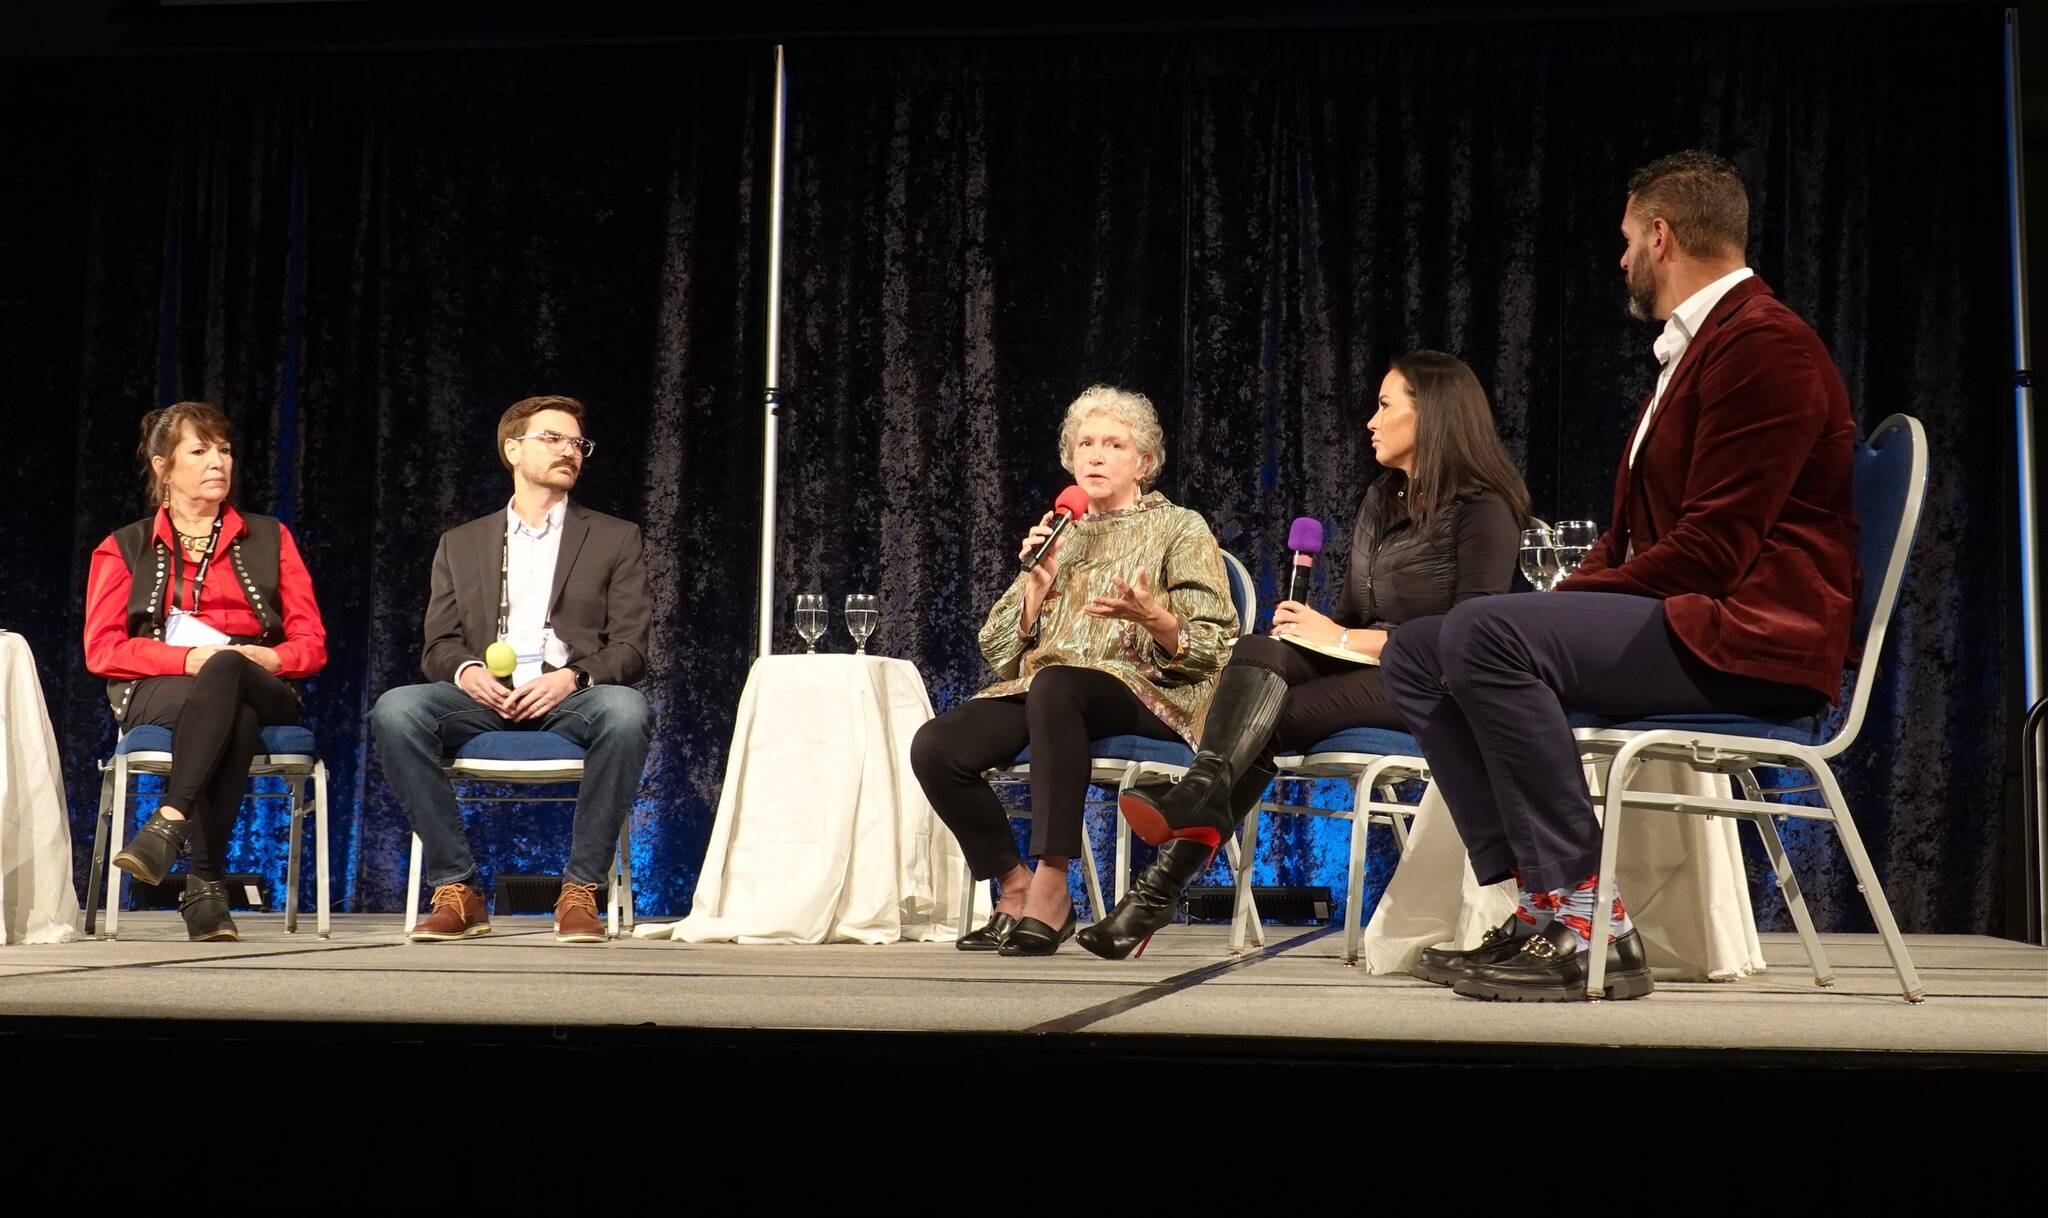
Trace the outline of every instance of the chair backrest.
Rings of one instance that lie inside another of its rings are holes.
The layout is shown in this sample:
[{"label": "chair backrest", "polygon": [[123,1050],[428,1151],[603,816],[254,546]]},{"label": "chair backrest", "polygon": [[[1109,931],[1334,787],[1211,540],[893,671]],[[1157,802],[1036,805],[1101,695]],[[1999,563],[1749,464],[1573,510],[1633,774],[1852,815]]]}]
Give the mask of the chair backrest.
[{"label": "chair backrest", "polygon": [[1837,734],[1819,751],[1830,757],[1852,743],[1862,724],[1888,628],[1922,512],[1927,468],[1927,444],[1924,430],[1918,420],[1902,414],[1885,418],[1853,457],[1853,510],[1859,525],[1857,552],[1863,583],[1852,623],[1851,641],[1861,648],[1853,691]]},{"label": "chair backrest", "polygon": [[1250,573],[1240,560],[1226,550],[1221,552],[1229,581],[1231,598],[1239,618],[1239,637],[1252,634],[1256,622],[1257,606],[1255,589]]}]

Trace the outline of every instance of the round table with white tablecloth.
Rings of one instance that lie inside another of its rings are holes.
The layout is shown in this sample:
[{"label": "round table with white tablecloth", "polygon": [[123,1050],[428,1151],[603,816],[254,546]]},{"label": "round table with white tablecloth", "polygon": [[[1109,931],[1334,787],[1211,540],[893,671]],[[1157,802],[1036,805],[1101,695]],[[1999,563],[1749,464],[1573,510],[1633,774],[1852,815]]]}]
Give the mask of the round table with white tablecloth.
[{"label": "round table with white tablecloth", "polygon": [[957,843],[932,811],[909,767],[910,738],[934,714],[920,674],[907,660],[862,655],[792,654],[757,659],[741,697],[715,823],[689,915],[678,923],[636,927],[636,937],[751,943],[887,942],[951,940],[958,915],[955,878],[963,865]]},{"label": "round table with white tablecloth", "polygon": [[0,749],[0,944],[59,944],[76,938],[80,909],[74,886],[70,834],[61,761],[30,647],[22,636],[0,630],[0,726],[4,726],[4,749]]}]

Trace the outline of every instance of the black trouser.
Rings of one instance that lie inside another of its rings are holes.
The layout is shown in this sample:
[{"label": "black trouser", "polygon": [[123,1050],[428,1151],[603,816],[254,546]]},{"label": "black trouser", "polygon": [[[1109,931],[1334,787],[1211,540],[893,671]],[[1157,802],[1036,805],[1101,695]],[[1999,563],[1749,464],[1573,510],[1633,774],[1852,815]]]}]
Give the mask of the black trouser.
[{"label": "black trouser", "polygon": [[1813,713],[1827,700],[1811,689],[1722,673],[1705,665],[1669,632],[1659,599],[1604,593],[1548,592],[1493,596],[1467,601],[1446,615],[1409,622],[1394,633],[1383,655],[1386,687],[1419,742],[1466,846],[1479,883],[1498,883],[1519,869],[1526,890],[1555,890],[1584,880],[1598,870],[1600,836],[1566,711],[1612,716],[1717,712],[1779,717]]},{"label": "black trouser", "polygon": [[1036,673],[1026,694],[971,700],[922,725],[911,743],[911,766],[933,808],[958,841],[977,879],[1001,876],[1021,864],[1006,812],[982,774],[1008,764],[1029,744],[1032,827],[1029,855],[1072,859],[1081,853],[1091,740],[1124,733],[1168,740],[1180,738],[1116,678],[1095,669],[1056,665]]},{"label": "black trouser", "polygon": [[147,677],[136,684],[123,726],[162,725],[172,729],[172,768],[161,804],[183,813],[189,825],[190,873],[202,880],[219,880],[246,786],[250,762],[261,747],[259,728],[295,723],[301,704],[294,688],[238,653],[222,651],[207,659],[196,676]]},{"label": "black trouser", "polygon": [[[1258,748],[1261,758],[1278,751],[1301,751],[1346,728],[1369,727],[1406,731],[1404,722],[1387,694],[1379,668],[1336,659],[1270,637],[1253,635],[1237,639],[1229,665],[1260,668],[1278,675],[1290,685],[1271,739]],[[1241,818],[1256,801],[1273,775],[1265,767],[1254,767],[1237,776],[1231,795],[1231,810]],[[1235,743],[1204,737],[1197,747],[1228,754]]]}]

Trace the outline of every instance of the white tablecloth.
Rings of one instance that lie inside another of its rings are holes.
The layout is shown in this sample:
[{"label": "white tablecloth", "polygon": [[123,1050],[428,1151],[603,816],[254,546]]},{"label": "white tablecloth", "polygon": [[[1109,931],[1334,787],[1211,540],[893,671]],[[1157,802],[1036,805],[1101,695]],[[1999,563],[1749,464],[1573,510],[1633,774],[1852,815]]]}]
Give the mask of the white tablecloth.
[{"label": "white tablecloth", "polygon": [[955,934],[957,878],[964,864],[956,842],[932,811],[909,767],[912,734],[934,714],[919,671],[907,661],[880,657],[822,654],[769,656],[756,661],[741,699],[716,820],[689,916],[674,924],[636,927],[635,936],[697,942],[800,943],[950,940]]},{"label": "white tablecloth", "polygon": [[0,944],[62,943],[76,938],[80,909],[73,883],[71,843],[60,758],[30,648],[20,635],[0,631],[0,727],[4,727],[5,747],[0,752]]},{"label": "white tablecloth", "polygon": [[[1617,869],[1620,894],[1643,940],[1653,975],[1662,980],[1733,980],[1764,969],[1735,820],[1632,811],[1625,819]],[[1433,783],[1414,821],[1408,846],[1363,935],[1359,964],[1371,974],[1409,972],[1424,948],[1451,940],[1458,947],[1474,947],[1485,930],[1504,920],[1516,901],[1512,881],[1484,888],[1478,886],[1456,827]],[[1636,788],[1730,796],[1730,779],[1668,762],[1647,762],[1637,770]],[[1596,771],[1587,767],[1590,789],[1599,791]]]}]

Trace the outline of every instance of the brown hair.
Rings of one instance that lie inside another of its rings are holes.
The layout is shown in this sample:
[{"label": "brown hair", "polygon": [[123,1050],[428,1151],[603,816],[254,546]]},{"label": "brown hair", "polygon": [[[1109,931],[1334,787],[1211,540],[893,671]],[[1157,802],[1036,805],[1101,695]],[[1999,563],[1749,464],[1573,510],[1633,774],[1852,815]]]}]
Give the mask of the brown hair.
[{"label": "brown hair", "polygon": [[1498,435],[1486,393],[1472,370],[1458,358],[1438,351],[1424,349],[1407,353],[1390,366],[1406,380],[1415,400],[1416,424],[1414,472],[1409,481],[1408,507],[1411,518],[1421,528],[1462,490],[1489,489],[1503,496],[1518,523],[1527,519],[1531,503],[1523,480]]},{"label": "brown hair", "polygon": [[569,414],[581,423],[584,413],[584,405],[575,398],[559,395],[539,395],[523,399],[508,407],[499,420],[497,431],[497,453],[501,462],[509,472],[514,466],[505,456],[504,443],[524,433],[524,424],[534,415],[545,410],[556,410]]},{"label": "brown hair", "polygon": [[163,478],[154,467],[152,458],[163,457],[167,466],[175,460],[175,450],[181,441],[185,424],[189,423],[197,436],[217,444],[228,444],[232,442],[231,425],[223,412],[211,404],[197,401],[182,401],[146,414],[141,421],[140,438],[136,452],[150,507],[154,509],[165,503],[167,492]]},{"label": "brown hair", "polygon": [[1744,255],[1747,247],[1749,206],[1744,186],[1734,167],[1722,157],[1704,151],[1687,150],[1661,157],[1635,171],[1627,182],[1633,210],[1644,223],[1661,216],[1671,228],[1679,249],[1694,257]]}]

